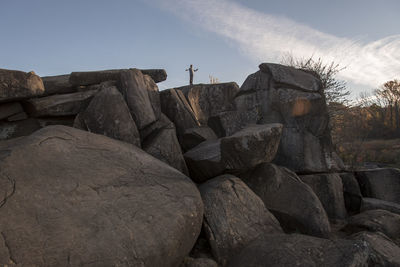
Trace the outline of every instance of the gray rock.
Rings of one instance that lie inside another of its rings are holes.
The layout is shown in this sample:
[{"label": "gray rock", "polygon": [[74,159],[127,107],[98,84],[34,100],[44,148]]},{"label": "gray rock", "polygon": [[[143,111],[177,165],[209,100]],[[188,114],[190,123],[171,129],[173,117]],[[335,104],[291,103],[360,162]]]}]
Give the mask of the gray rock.
[{"label": "gray rock", "polygon": [[339,220],[343,220],[346,218],[347,214],[345,206],[343,190],[343,185],[341,179],[339,175],[334,173],[329,174],[323,174],[301,175],[299,176],[301,180],[310,186],[316,194],[320,200],[329,218],[334,221]]},{"label": "gray rock", "polygon": [[24,112],[20,112],[20,113],[15,114],[7,118],[7,121],[13,122],[14,121],[19,121],[28,119],[28,115]]},{"label": "gray rock", "polygon": [[267,125],[255,125],[249,126],[242,130],[231,136],[212,141],[208,141],[204,142],[185,153],[184,156],[190,172],[191,178],[197,182],[201,182],[224,173],[230,173],[234,174],[246,171],[261,163],[272,161],[278,148],[282,125],[280,124],[269,124]]},{"label": "gray rock", "polygon": [[84,265],[105,266],[178,266],[190,251],[196,240],[201,228],[203,209],[201,197],[195,185],[186,176],[144,152],[135,146],[106,137],[64,126],[49,126],[26,138],[1,142],[0,183],[4,194],[0,214],[0,229],[2,241],[0,256],[1,265],[10,264],[10,261],[22,266],[80,266]]},{"label": "gray rock", "polygon": [[400,215],[400,204],[395,203],[373,198],[362,198],[361,205],[361,211],[374,210],[381,209],[379,210],[384,210]]},{"label": "gray rock", "polygon": [[318,197],[308,185],[301,181],[299,177],[294,173],[285,168],[279,167],[273,164],[265,163],[259,165],[251,171],[240,176],[244,181],[263,201],[265,205],[277,218],[284,229],[289,232],[298,231],[305,234],[323,237],[327,237],[331,229],[327,215]]},{"label": "gray rock", "polygon": [[56,125],[62,125],[70,127],[73,127],[74,123],[75,116],[64,116],[60,117],[56,117],[42,118],[38,118],[37,120],[41,128],[43,128],[47,126]]},{"label": "gray rock", "polygon": [[169,120],[167,116],[162,113],[161,113],[160,117],[161,118],[149,125],[139,131],[141,137],[142,143],[147,141],[145,140],[150,136],[158,134],[158,132],[165,128],[175,127],[173,123]]},{"label": "gray rock", "polygon": [[341,177],[343,185],[344,197],[346,208],[350,213],[358,213],[360,210],[361,203],[362,197],[358,182],[353,173],[339,173],[340,178]]},{"label": "gray rock", "polygon": [[95,95],[86,109],[79,114],[79,120],[81,125],[76,127],[86,129],[90,132],[107,136],[111,138],[133,144],[139,147],[141,146],[140,137],[138,130],[132,117],[129,109],[123,97],[116,87],[105,87]]},{"label": "gray rock", "polygon": [[42,79],[38,76],[32,71],[28,73],[20,71],[14,70],[0,69],[0,102],[9,102],[17,100],[26,99],[33,97],[42,95],[45,91]]},{"label": "gray rock", "polygon": [[13,102],[9,103],[1,103],[0,106],[0,120],[6,119],[9,117],[22,112],[24,111],[20,103],[18,102]]},{"label": "gray rock", "polygon": [[144,75],[144,78],[149,97],[154,114],[156,118],[156,120],[160,119],[161,113],[161,105],[160,100],[159,89],[155,82],[153,80],[149,75]]},{"label": "gray rock", "polygon": [[167,78],[167,74],[165,70],[163,69],[141,69],[141,72],[145,75],[146,75],[150,76],[155,83],[158,83],[166,80]]},{"label": "gray rock", "polygon": [[344,239],[332,240],[324,239],[297,234],[290,235],[278,234],[268,235],[261,239],[254,241],[237,255],[231,259],[229,267],[262,267],[269,266],[273,267],[312,266],[337,267],[338,266],[346,267],[361,266],[368,266],[369,251],[367,246],[364,242],[356,240],[342,240]]},{"label": "gray rock", "polygon": [[204,205],[204,227],[215,258],[224,267],[229,259],[236,254],[253,240],[267,233],[282,233],[282,230],[277,220],[266,208],[262,200],[249,189],[240,179],[230,175],[223,175],[208,181],[199,187],[202,197]]},{"label": "gray rock", "polygon": [[75,93],[58,95],[54,95],[40,98],[35,98],[31,99],[26,102],[26,110],[31,116],[38,117],[48,117],[69,116],[77,114],[86,108],[97,91],[92,90],[92,91],[79,92]]},{"label": "gray rock", "polygon": [[239,88],[237,84],[233,82],[229,83],[211,84],[199,84],[181,87],[175,89],[181,90],[185,95],[198,121],[203,125],[207,125],[208,118],[215,116],[222,112],[235,110],[234,101],[233,101],[235,96],[239,90]]},{"label": "gray rock", "polygon": [[381,169],[377,169],[361,171],[357,171],[355,174],[360,186],[361,192],[364,197],[376,198],[379,199],[400,204],[400,170],[393,168],[383,168]]},{"label": "gray rock", "polygon": [[0,140],[6,140],[19,137],[26,136],[31,134],[41,128],[37,120],[33,118],[29,119],[12,122],[4,122],[0,123]]},{"label": "gray rock", "polygon": [[216,140],[217,136],[216,135],[212,129],[206,126],[199,126],[201,127],[190,128],[186,130],[185,131],[182,140],[182,146],[185,152],[193,148],[201,143],[205,141]]},{"label": "gray rock", "polygon": [[120,86],[119,88],[127,103],[130,110],[132,116],[139,130],[140,130],[157,120],[149,95],[147,87],[147,82],[144,75],[137,69],[131,69],[127,70],[122,70],[120,73]]},{"label": "gray rock", "polygon": [[198,258],[186,257],[184,261],[180,267],[218,267],[218,265],[213,259],[207,258]]},{"label": "gray rock", "polygon": [[44,95],[48,96],[48,95],[72,93],[77,91],[76,87],[75,87],[69,82],[70,74],[66,74],[64,75],[50,76],[42,77],[42,82],[43,80],[45,90]]}]

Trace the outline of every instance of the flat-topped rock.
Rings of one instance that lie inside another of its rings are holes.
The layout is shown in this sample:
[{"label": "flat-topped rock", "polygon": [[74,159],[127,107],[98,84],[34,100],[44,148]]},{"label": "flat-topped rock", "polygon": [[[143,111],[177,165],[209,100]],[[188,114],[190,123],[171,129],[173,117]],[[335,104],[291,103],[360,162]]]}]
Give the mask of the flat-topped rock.
[{"label": "flat-topped rock", "polygon": [[17,100],[26,99],[42,95],[45,91],[42,79],[38,76],[32,71],[30,73],[14,70],[0,69],[0,102],[8,102]]},{"label": "flat-topped rock", "polygon": [[63,94],[76,92],[77,90],[78,89],[69,82],[70,75],[68,74],[63,74],[65,75],[49,76],[42,77],[45,89],[44,95]]},{"label": "flat-topped rock", "polygon": [[142,69],[140,70],[143,74],[148,75],[152,78],[155,83],[158,83],[166,80],[167,78],[167,73],[165,69]]}]

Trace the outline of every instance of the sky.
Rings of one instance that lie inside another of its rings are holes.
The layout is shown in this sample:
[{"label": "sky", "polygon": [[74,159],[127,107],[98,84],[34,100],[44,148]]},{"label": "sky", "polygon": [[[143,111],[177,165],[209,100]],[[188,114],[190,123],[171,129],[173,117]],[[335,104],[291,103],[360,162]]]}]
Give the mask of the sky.
[{"label": "sky", "polygon": [[168,80],[159,84],[160,90],[188,84],[188,72],[184,72],[190,64],[199,69],[194,78],[194,83],[208,83],[210,75],[222,82],[236,81],[240,86],[248,75],[258,70],[258,65],[263,62],[279,63],[285,55],[291,54],[296,58],[320,58],[327,63],[334,61],[344,68],[337,77],[346,81],[354,98],[360,92],[373,90],[386,81],[400,77],[400,0],[394,0],[275,0],[107,0],[35,0],[0,0],[0,68],[34,71],[41,76],[56,75],[79,71],[125,68],[165,68],[168,74]]}]

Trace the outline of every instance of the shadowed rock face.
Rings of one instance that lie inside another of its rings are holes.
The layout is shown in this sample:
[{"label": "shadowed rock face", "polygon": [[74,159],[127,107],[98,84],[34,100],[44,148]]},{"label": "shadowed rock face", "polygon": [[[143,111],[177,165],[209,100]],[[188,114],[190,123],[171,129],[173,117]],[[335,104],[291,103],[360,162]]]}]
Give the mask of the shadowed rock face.
[{"label": "shadowed rock face", "polygon": [[42,95],[45,91],[42,79],[33,72],[28,73],[20,71],[12,70],[0,69],[0,103],[3,102],[17,100],[25,99]]},{"label": "shadowed rock face", "polygon": [[361,205],[361,211],[375,210],[379,209],[381,210],[385,210],[400,215],[400,204],[372,198],[362,198]]},{"label": "shadowed rock face", "polygon": [[178,266],[193,246],[200,231],[203,213],[203,204],[197,188],[189,178],[134,146],[102,136],[64,126],[51,126],[38,131],[29,137],[1,142],[0,183],[3,193],[0,212],[0,229],[2,241],[0,247],[0,265],[17,264],[23,266],[79,266],[91,263],[96,266]]}]

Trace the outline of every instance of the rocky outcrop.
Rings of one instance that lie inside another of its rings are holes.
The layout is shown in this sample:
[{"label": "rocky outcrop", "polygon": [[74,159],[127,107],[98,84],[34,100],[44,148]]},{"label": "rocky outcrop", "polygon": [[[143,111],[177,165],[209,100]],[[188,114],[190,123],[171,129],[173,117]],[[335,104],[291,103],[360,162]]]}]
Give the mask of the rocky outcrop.
[{"label": "rocky outcrop", "polygon": [[20,71],[14,70],[0,69],[0,102],[8,102],[17,100],[26,99],[42,95],[45,91],[42,79],[33,72],[33,71],[28,73]]},{"label": "rocky outcrop", "polygon": [[362,198],[361,205],[361,211],[375,210],[380,209],[380,210],[384,210],[400,215],[400,204],[395,203],[377,199],[371,198]]},{"label": "rocky outcrop", "polygon": [[266,125],[256,125],[250,126],[242,130],[231,136],[222,138],[217,140],[204,142],[184,154],[190,172],[191,178],[198,182],[201,182],[224,173],[240,173],[251,169],[260,163],[272,161],[275,156],[278,146],[282,125],[278,124],[270,124]]},{"label": "rocky outcrop", "polygon": [[0,104],[0,120],[7,119],[10,117],[23,112],[24,111],[22,105],[18,102],[10,102],[12,103],[8,103]]},{"label": "rocky outcrop", "polygon": [[16,264],[23,266],[62,266],[66,265],[77,266],[91,264],[101,266],[178,266],[194,245],[200,230],[203,213],[203,207],[200,195],[196,187],[189,178],[134,146],[102,136],[63,126],[50,126],[22,139],[0,142],[0,182],[4,195],[1,203],[0,230],[3,240],[1,244],[0,261],[1,265]]},{"label": "rocky outcrop", "polygon": [[44,85],[45,90],[44,95],[64,94],[76,92],[77,91],[76,87],[72,85],[69,81],[70,75],[68,74],[64,74],[66,75],[49,76],[43,77],[42,78]]},{"label": "rocky outcrop", "polygon": [[243,247],[247,246],[250,242],[258,237],[268,233],[281,233],[282,230],[276,218],[266,209],[262,200],[249,189],[240,179],[230,175],[223,175],[208,181],[199,187],[204,204],[204,227],[214,255],[220,264],[224,266],[231,257],[239,252]]},{"label": "rocky outcrop", "polygon": [[338,173],[341,178],[343,186],[343,192],[346,209],[351,213],[357,213],[361,210],[360,209],[362,198],[362,196],[358,182],[353,173]]},{"label": "rocky outcrop", "polygon": [[10,139],[29,135],[41,128],[40,127],[39,121],[33,118],[29,118],[29,119],[19,121],[11,122],[0,122],[0,140],[6,140]]},{"label": "rocky outcrop", "polygon": [[310,187],[306,184],[294,173],[285,168],[282,168],[270,163],[265,163],[259,165],[251,171],[240,176],[245,182],[263,201],[265,205],[277,218],[284,229],[289,232],[298,231],[305,234],[323,237],[327,237],[331,230],[327,215],[319,199]]},{"label": "rocky outcrop", "polygon": [[201,143],[207,141],[216,140],[217,136],[216,135],[212,129],[206,126],[200,126],[198,127],[186,129],[184,133],[182,139],[182,148],[186,151],[191,149],[195,147]]},{"label": "rocky outcrop", "polygon": [[155,83],[158,83],[166,80],[167,78],[167,72],[163,69],[141,69],[141,72],[145,75],[146,75],[150,76]]}]

